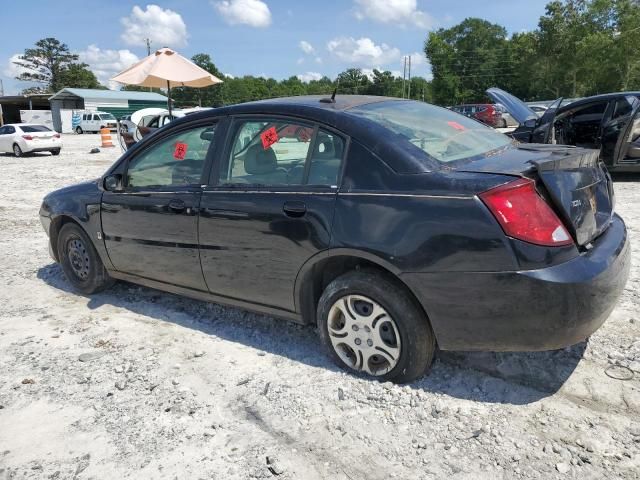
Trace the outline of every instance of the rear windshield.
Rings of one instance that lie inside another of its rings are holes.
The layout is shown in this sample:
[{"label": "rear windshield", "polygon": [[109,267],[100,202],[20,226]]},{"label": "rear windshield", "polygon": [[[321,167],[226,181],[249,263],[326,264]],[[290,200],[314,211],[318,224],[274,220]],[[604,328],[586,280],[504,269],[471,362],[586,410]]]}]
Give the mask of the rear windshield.
[{"label": "rear windshield", "polygon": [[476,121],[447,109],[416,101],[404,101],[398,100],[367,104],[347,110],[348,113],[364,117],[381,125],[396,134],[398,138],[409,142],[440,162],[449,162],[483,155],[508,146],[512,143],[512,139]]},{"label": "rear windshield", "polygon": [[41,125],[25,125],[20,127],[23,132],[26,133],[45,132],[49,132],[51,131],[48,127]]}]

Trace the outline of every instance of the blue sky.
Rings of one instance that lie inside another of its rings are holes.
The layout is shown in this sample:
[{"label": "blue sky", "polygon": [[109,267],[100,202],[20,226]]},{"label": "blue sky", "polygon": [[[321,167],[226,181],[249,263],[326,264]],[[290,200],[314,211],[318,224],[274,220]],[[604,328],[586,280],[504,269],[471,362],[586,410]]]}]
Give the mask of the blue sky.
[{"label": "blue sky", "polygon": [[425,38],[430,30],[454,25],[467,17],[480,17],[505,26],[510,33],[534,29],[548,0],[315,0],[175,0],[144,3],[123,0],[99,2],[31,0],[27,5],[8,2],[2,7],[3,40],[0,44],[0,73],[6,94],[18,93],[26,85],[14,80],[17,70],[10,60],[40,38],[52,36],[64,42],[96,71],[100,80],[106,83],[110,77],[146,54],[143,38],[152,37],[152,49],[168,45],[186,56],[201,52],[210,54],[222,73],[238,76],[249,74],[274,77],[280,79],[295,75],[308,79],[324,75],[332,77],[351,65],[365,69],[379,68],[401,72],[403,55],[412,55],[413,75],[429,76],[429,67],[422,51]]}]

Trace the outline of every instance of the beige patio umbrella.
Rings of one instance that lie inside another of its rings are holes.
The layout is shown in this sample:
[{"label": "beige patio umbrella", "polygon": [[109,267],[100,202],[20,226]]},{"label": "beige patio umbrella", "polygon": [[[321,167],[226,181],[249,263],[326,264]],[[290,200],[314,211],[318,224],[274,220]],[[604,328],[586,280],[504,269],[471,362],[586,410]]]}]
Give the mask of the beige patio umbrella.
[{"label": "beige patio umbrella", "polygon": [[122,84],[161,88],[167,88],[168,94],[169,115],[171,115],[171,87],[184,86],[200,88],[223,82],[218,78],[169,48],[162,48],[125,70],[116,75],[112,80]]}]

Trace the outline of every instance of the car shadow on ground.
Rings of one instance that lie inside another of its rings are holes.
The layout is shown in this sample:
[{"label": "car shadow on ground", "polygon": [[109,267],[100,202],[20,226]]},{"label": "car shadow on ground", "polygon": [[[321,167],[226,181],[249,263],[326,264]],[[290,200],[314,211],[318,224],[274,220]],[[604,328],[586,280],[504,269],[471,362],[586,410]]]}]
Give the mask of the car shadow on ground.
[{"label": "car shadow on ground", "polygon": [[614,182],[633,182],[635,183],[640,182],[640,173],[621,173],[611,172],[610,174]]},{"label": "car shadow on ground", "polygon": [[[340,371],[328,358],[320,345],[315,329],[235,308],[195,300],[124,282],[119,282],[106,291],[86,297],[89,310],[108,304],[158,320],[197,330],[207,335],[237,343],[312,366],[333,371]],[[445,352],[440,351],[428,375],[410,384],[411,388],[448,395],[457,398],[489,403],[528,404],[549,396],[559,390],[578,365],[586,347],[586,341],[559,351],[525,353]],[[37,277],[56,289],[82,296],[71,289],[60,267],[56,263],[39,268]]]}]

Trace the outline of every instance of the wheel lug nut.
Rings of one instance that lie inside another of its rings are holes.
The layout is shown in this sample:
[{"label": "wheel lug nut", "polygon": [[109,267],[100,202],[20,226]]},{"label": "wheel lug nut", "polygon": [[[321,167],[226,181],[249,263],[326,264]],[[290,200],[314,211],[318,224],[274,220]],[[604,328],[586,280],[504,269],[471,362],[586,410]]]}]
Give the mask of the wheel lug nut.
[{"label": "wheel lug nut", "polygon": [[364,328],[367,333],[368,333],[372,330],[367,326],[365,326]]},{"label": "wheel lug nut", "polygon": [[373,341],[370,339],[367,340],[367,344],[369,347],[373,346]]},{"label": "wheel lug nut", "polygon": [[353,325],[352,327],[353,331],[358,331],[359,329],[357,325]]},{"label": "wheel lug nut", "polygon": [[361,343],[361,339],[360,338],[356,338],[355,340],[355,344],[358,345],[362,344]]}]

